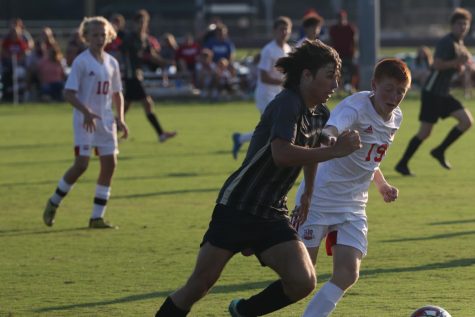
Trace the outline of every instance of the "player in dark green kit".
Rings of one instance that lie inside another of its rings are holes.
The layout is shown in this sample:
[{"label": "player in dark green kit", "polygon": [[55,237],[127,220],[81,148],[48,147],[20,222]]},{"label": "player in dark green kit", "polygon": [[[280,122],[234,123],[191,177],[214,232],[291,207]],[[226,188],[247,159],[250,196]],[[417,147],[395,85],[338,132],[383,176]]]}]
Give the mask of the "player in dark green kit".
[{"label": "player in dark green kit", "polygon": [[276,65],[285,75],[284,90],[274,98],[264,112],[255,130],[245,159],[241,167],[228,178],[220,191],[208,230],[204,236],[194,270],[185,285],[170,295],[162,305],[156,315],[170,317],[186,316],[194,303],[206,295],[217,280],[228,261],[237,253],[245,251],[254,253],[262,264],[274,270],[280,278],[259,293],[247,299],[233,300],[229,307],[230,316],[261,316],[283,308],[307,296],[315,287],[316,279],[312,264],[305,247],[287,218],[286,197],[303,167],[305,178],[312,185],[317,163],[350,154],[361,146],[358,132],[345,131],[332,146],[319,148],[322,138],[321,132],[329,116],[329,109],[324,105],[336,88],[341,66],[341,62],[335,50],[319,41],[305,43],[289,55],[278,60]]},{"label": "player in dark green kit", "polygon": [[450,93],[450,86],[453,75],[457,72],[461,72],[471,61],[471,55],[465,46],[463,40],[469,30],[472,17],[470,12],[461,8],[457,8],[452,14],[450,19],[451,27],[451,32],[441,39],[437,44],[434,56],[431,73],[424,86],[421,93],[421,109],[419,117],[420,123],[420,127],[418,133],[411,139],[403,156],[394,169],[405,176],[413,175],[408,166],[408,162],[425,139],[429,137],[433,127],[439,118],[445,119],[449,116],[455,118],[458,122],[456,126],[451,130],[441,144],[431,151],[431,155],[439,162],[441,166],[447,169],[451,168],[450,164],[445,158],[445,151],[451,145],[466,131],[472,126],[473,120],[472,116],[469,110],[463,107],[460,101],[454,98]]}]

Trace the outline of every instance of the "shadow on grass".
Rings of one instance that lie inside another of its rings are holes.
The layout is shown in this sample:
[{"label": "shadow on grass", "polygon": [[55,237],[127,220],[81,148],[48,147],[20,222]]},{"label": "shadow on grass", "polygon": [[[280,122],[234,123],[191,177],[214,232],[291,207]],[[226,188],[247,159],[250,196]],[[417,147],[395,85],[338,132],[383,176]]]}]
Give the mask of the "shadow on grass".
[{"label": "shadow on grass", "polygon": [[403,242],[420,241],[438,239],[443,239],[456,237],[461,236],[469,235],[473,235],[475,234],[475,230],[471,230],[473,231],[466,231],[449,233],[433,235],[432,236],[420,237],[413,237],[397,239],[385,240],[380,241],[382,242],[388,243]]},{"label": "shadow on grass", "polygon": [[[35,312],[65,311],[66,310],[82,308],[87,308],[132,302],[152,299],[165,297],[175,290],[166,290],[122,297],[110,300],[98,301],[58,306],[47,307],[35,310]],[[475,265],[475,258],[467,258],[441,262],[431,263],[419,266],[399,268],[389,268],[364,270],[360,272],[361,278],[370,277],[374,275],[388,273],[408,273],[412,272],[427,271],[457,267],[466,267]],[[257,289],[259,290],[263,289],[275,280],[266,280],[266,281],[243,283],[239,284],[219,285],[215,286],[210,293],[232,293],[240,291],[244,291]],[[321,282],[322,283],[330,278],[330,274],[323,274],[318,277]],[[157,303],[157,309],[158,307],[159,303]]]},{"label": "shadow on grass", "polygon": [[113,199],[120,199],[141,198],[159,196],[174,195],[178,194],[195,193],[199,193],[216,192],[216,193],[221,189],[219,188],[204,188],[202,189],[186,189],[180,190],[166,191],[160,192],[144,193],[140,194],[120,195],[114,196]]},{"label": "shadow on grass", "polygon": [[461,220],[447,221],[439,222],[435,222],[429,224],[431,225],[443,225],[460,224],[475,223],[475,219],[463,219]]},{"label": "shadow on grass", "polygon": [[4,230],[0,230],[0,236],[22,236],[33,235],[50,234],[54,234],[68,232],[86,231],[93,230],[86,227],[77,227],[79,228],[58,229],[60,230],[52,229],[38,230],[34,231],[18,229]]}]

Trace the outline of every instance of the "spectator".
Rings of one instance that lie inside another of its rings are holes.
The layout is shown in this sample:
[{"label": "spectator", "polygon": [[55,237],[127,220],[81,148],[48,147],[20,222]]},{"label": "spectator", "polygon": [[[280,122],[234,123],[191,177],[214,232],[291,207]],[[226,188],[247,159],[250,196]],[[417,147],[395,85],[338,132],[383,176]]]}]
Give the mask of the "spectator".
[{"label": "spectator", "polygon": [[78,29],[74,29],[71,35],[66,47],[65,55],[67,67],[71,67],[73,61],[80,53],[86,49],[86,44],[80,34]]},{"label": "spectator", "polygon": [[356,52],[356,38],[357,30],[355,26],[348,21],[348,16],[346,11],[342,10],[337,14],[338,22],[330,27],[329,34],[330,45],[333,46],[338,53],[342,61],[342,74],[340,87],[343,87],[346,92],[351,93],[356,89],[357,81],[356,67],[353,60]]},{"label": "spectator", "polygon": [[424,84],[430,73],[430,70],[433,60],[432,54],[429,48],[425,46],[422,46],[418,48],[417,54],[411,67],[411,71],[413,82],[420,87]]},{"label": "spectator", "polygon": [[233,61],[234,61],[235,47],[234,43],[228,38],[228,31],[227,27],[223,24],[217,24],[215,32],[215,36],[207,41],[204,45],[204,47],[209,48],[213,53],[213,62],[216,63],[222,58],[226,58],[230,63],[231,66]]},{"label": "spectator", "polygon": [[[109,20],[115,31],[116,31],[117,37],[105,46],[105,51],[110,54],[118,60],[121,66],[123,63],[123,58],[121,52],[121,46],[123,45],[125,34],[125,26],[126,22],[124,16],[119,13],[115,13],[111,15],[110,20]],[[120,71],[123,71],[122,66]]]},{"label": "spectator", "polygon": [[203,48],[199,56],[199,60],[196,65],[196,87],[201,90],[201,96],[204,98],[211,98],[212,92],[216,86],[215,79],[215,72],[216,66],[213,62],[213,52],[207,48]]},{"label": "spectator", "polygon": [[[238,81],[236,75],[231,72],[229,68],[229,62],[226,58],[221,58],[216,65],[216,72],[215,70],[217,95],[211,97],[216,98],[220,99],[220,97],[233,95],[237,92],[235,88]],[[224,91],[227,95],[222,95]]]},{"label": "spectator", "polygon": [[200,45],[194,39],[193,34],[189,33],[185,35],[183,43],[179,45],[178,50],[177,48],[176,56],[178,71],[192,78],[193,83],[195,83],[195,72],[197,60],[200,52]]},{"label": "spectator", "polygon": [[62,93],[65,79],[65,73],[63,60],[64,60],[63,56],[58,46],[56,45],[51,47],[38,63],[37,66],[37,73],[40,85],[40,97],[42,101],[48,101],[53,100],[58,101],[62,101],[63,97]]},{"label": "spectator", "polygon": [[314,13],[316,14],[309,15],[304,18],[302,23],[302,27],[304,32],[304,37],[303,37],[298,41],[296,45],[297,47],[302,45],[302,43],[306,40],[315,40],[319,38],[319,37],[324,20],[318,13]]},{"label": "spectator", "polygon": [[16,69],[18,94],[21,98],[25,90],[24,82],[26,82],[26,58],[27,54],[34,45],[34,43],[30,45],[30,41],[27,36],[22,21],[19,19],[14,19],[7,34],[2,41],[1,52],[2,75],[3,95],[2,97],[4,101],[13,101],[14,97],[14,82],[13,77],[16,66]]},{"label": "spectator", "polygon": [[162,36],[162,40],[161,44],[160,55],[162,59],[162,64],[161,69],[162,67],[163,85],[167,86],[169,79],[170,74],[176,73],[176,52],[178,49],[178,45],[175,38],[173,34],[169,33],[164,33]]}]

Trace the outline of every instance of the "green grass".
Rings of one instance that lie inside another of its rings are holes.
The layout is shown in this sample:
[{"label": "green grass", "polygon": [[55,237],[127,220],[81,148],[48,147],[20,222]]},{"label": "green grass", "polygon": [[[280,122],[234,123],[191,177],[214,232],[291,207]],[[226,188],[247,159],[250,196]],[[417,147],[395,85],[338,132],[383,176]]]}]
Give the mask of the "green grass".
[{"label": "green grass", "polygon": [[[112,187],[112,197],[108,206],[107,218],[121,229],[113,231],[91,231],[86,228],[91,208],[98,167],[97,158],[93,159],[88,170],[61,205],[54,228],[46,228],[41,221],[41,213],[58,180],[72,162],[71,107],[63,104],[41,105],[0,106],[0,198],[0,286],[0,316],[151,316],[169,293],[182,285],[191,272],[202,236],[207,227],[217,193],[225,179],[241,163],[232,159],[230,136],[233,131],[246,131],[254,128],[258,115],[252,103],[207,104],[189,103],[160,103],[156,109],[165,128],[179,130],[178,138],[159,144],[138,104],[127,116],[132,138],[120,144],[119,163]],[[422,145],[410,166],[418,177],[402,178],[392,168],[418,127],[419,100],[411,95],[402,106],[405,116],[402,128],[382,165],[387,179],[400,189],[400,197],[395,203],[385,204],[372,186],[368,211],[369,218],[369,253],[363,262],[360,281],[349,291],[332,316],[406,317],[417,307],[430,303],[444,307],[455,317],[475,316],[474,294],[475,248],[474,180],[475,138],[473,130],[466,134],[447,153],[454,167],[450,172],[443,170],[428,154],[455,122],[449,119],[437,125],[430,139]],[[228,303],[233,298],[251,296],[276,278],[274,272],[260,266],[255,258],[234,257],[211,293],[194,306],[190,316],[225,316]],[[332,259],[322,254],[319,260],[319,286],[329,278]],[[301,315],[309,298],[272,315],[285,317]],[[296,188],[288,195],[292,206]],[[474,101],[465,103],[475,113]]]}]

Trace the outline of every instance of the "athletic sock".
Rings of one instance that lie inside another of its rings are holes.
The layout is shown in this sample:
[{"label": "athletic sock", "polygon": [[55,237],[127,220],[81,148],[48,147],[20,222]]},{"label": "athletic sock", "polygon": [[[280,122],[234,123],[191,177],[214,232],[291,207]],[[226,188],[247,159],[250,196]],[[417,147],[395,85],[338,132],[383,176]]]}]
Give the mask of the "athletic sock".
[{"label": "athletic sock", "polygon": [[245,316],[259,316],[267,314],[276,311],[295,302],[290,300],[284,292],[282,282],[279,280],[267,286],[268,287],[258,294],[253,296],[248,299],[244,299],[240,301],[237,306],[237,309],[239,313]]},{"label": "athletic sock", "polygon": [[239,143],[243,143],[248,142],[252,139],[253,133],[254,132],[250,132],[248,133],[240,134],[239,139]]},{"label": "athletic sock", "polygon": [[410,141],[402,158],[401,159],[398,164],[408,165],[408,162],[417,150],[422,143],[424,141],[420,140],[417,136],[414,136]]},{"label": "athletic sock", "polygon": [[170,297],[168,296],[165,301],[155,315],[155,317],[185,317],[188,313],[190,311],[186,311],[182,310],[175,305]]},{"label": "athletic sock", "polygon": [[328,281],[313,297],[309,303],[302,317],[324,317],[328,316],[332,313],[340,299],[343,297],[344,291],[334,284]]},{"label": "athletic sock", "polygon": [[54,194],[50,197],[50,200],[53,205],[59,206],[61,202],[67,194],[71,189],[73,185],[72,184],[68,184],[64,179],[65,178],[61,178],[58,183],[57,187]]},{"label": "athletic sock", "polygon": [[97,184],[96,187],[94,202],[93,208],[91,216],[92,219],[103,218],[103,217],[105,213],[107,203],[110,196],[110,192],[111,188],[109,186],[105,186]]},{"label": "athletic sock", "polygon": [[442,153],[453,143],[465,132],[460,130],[456,127],[453,127],[441,144],[435,149],[433,149],[437,151]]},{"label": "athletic sock", "polygon": [[154,128],[157,134],[159,135],[163,134],[163,130],[155,114],[153,113],[149,113],[146,115],[148,120]]}]

